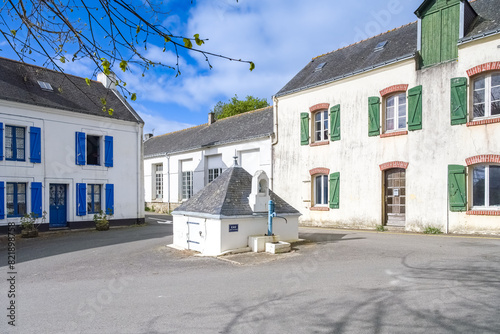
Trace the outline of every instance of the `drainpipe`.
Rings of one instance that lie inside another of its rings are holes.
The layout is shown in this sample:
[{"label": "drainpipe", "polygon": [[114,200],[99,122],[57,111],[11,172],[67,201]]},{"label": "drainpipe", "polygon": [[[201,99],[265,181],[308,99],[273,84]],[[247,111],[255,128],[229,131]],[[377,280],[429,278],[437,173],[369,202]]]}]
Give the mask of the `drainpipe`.
[{"label": "drainpipe", "polygon": [[274,188],[274,147],[278,142],[278,98],[275,96],[272,97],[273,101],[273,119],[274,123],[273,125],[274,139],[271,135],[271,172],[270,185],[270,189],[273,190]]},{"label": "drainpipe", "polygon": [[171,211],[170,196],[170,157],[167,153],[166,157],[167,159],[167,197],[168,209],[169,215]]}]

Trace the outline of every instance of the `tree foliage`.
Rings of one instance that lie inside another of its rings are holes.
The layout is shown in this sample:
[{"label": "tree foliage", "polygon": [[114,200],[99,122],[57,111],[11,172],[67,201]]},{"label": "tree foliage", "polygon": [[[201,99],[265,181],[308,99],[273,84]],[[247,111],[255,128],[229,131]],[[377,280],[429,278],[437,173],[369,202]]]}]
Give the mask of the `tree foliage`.
[{"label": "tree foliage", "polygon": [[214,107],[211,112],[215,113],[216,119],[221,119],[257,109],[262,108],[269,106],[269,104],[265,98],[261,99],[252,96],[248,96],[243,100],[239,100],[237,95],[235,93],[235,96],[231,98],[229,102],[225,102],[219,101]]},{"label": "tree foliage", "polygon": [[[100,72],[110,75],[111,71],[117,72],[117,86],[134,100],[135,94],[127,90],[126,83],[120,79],[120,72],[132,72],[132,65],[140,70],[143,77],[145,72],[153,67],[162,67],[174,69],[177,76],[181,74],[179,63],[179,51],[184,49],[202,54],[211,69],[210,58],[215,57],[249,63],[251,71],[255,66],[253,62],[229,57],[203,50],[202,47],[208,40],[195,33],[193,37],[174,35],[163,23],[169,15],[161,0],[98,0],[94,1],[80,0],[5,0],[1,6],[0,33],[5,42],[15,53],[20,61],[35,61],[42,59],[44,66],[63,72],[66,63],[90,58],[95,68],[89,77],[93,78]],[[173,51],[178,59],[174,65],[151,59],[148,55],[148,48],[152,45],[162,47],[164,52]]]}]

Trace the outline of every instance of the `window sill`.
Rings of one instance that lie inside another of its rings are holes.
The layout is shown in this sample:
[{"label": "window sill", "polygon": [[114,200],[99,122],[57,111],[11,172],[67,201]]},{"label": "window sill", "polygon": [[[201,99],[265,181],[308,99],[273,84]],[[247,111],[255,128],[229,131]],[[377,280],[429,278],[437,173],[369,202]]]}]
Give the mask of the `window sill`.
[{"label": "window sill", "polygon": [[319,146],[329,145],[331,143],[328,141],[321,141],[319,142],[315,142],[310,144],[310,147],[314,147]]},{"label": "window sill", "polygon": [[467,215],[471,215],[486,216],[500,216],[500,210],[470,210],[466,212]]},{"label": "window sill", "polygon": [[404,131],[391,132],[385,133],[380,135],[380,138],[394,137],[397,136],[407,135],[408,133],[408,131],[406,130]]},{"label": "window sill", "polygon": [[310,210],[313,211],[329,211],[331,210],[327,207],[311,207]]},{"label": "window sill", "polygon": [[490,124],[496,123],[500,123],[500,117],[493,117],[495,118],[491,118],[467,122],[467,127],[474,126]]}]

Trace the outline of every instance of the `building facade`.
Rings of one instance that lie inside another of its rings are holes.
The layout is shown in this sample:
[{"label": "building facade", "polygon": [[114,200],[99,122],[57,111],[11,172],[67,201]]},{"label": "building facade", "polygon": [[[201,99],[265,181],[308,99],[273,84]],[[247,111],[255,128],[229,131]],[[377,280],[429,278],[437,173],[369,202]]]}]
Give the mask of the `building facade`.
[{"label": "building facade", "polygon": [[[19,224],[22,215],[34,213],[41,218],[45,212],[46,221],[38,228],[43,231],[52,228],[78,228],[94,226],[93,215],[101,211],[111,213],[110,225],[136,224],[144,221],[144,210],[142,164],[142,137],[143,121],[113,87],[112,83],[105,76],[101,76],[103,83],[92,80],[88,86],[85,79],[6,59],[0,59],[0,231],[5,232],[9,223]],[[113,109],[112,115],[103,111],[100,98],[106,98],[108,108]]]},{"label": "building facade", "polygon": [[151,210],[159,212],[170,212],[210,183],[232,165],[236,156],[240,165],[252,175],[259,170],[264,170],[272,181],[272,175],[273,107],[269,107],[214,121],[213,115],[209,115],[209,122],[199,126],[147,139],[144,144],[145,198],[146,204]]},{"label": "building facade", "polygon": [[497,0],[479,0],[471,2],[456,0],[423,1],[416,13],[418,21],[327,54],[315,58],[275,95],[275,130],[278,140],[274,148],[274,190],[302,212],[301,223],[307,225],[374,228],[378,225],[398,226],[410,231],[422,231],[428,227],[435,227],[449,233],[500,233],[500,7]]}]

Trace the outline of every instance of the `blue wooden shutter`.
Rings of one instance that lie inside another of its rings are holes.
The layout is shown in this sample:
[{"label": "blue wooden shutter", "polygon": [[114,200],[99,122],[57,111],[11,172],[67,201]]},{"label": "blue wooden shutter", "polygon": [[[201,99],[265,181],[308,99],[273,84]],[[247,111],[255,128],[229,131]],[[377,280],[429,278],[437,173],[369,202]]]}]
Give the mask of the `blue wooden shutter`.
[{"label": "blue wooden shutter", "polygon": [[41,129],[37,127],[30,127],[30,162],[35,163],[41,163]]},{"label": "blue wooden shutter", "polygon": [[42,216],[42,183],[38,182],[32,182],[31,185],[31,212],[35,214],[38,218]]},{"label": "blue wooden shutter", "polygon": [[85,165],[86,159],[86,152],[85,147],[86,141],[86,137],[85,133],[81,132],[76,132],[75,149],[75,153],[76,165]]},{"label": "blue wooden shutter", "polygon": [[5,219],[5,186],[3,181],[1,182],[0,183],[0,219]]},{"label": "blue wooden shutter", "polygon": [[368,101],[369,109],[369,136],[379,136],[380,134],[380,98],[375,96],[376,97],[369,97]]},{"label": "blue wooden shutter", "polygon": [[4,157],[3,150],[3,123],[0,122],[0,161],[2,161]]},{"label": "blue wooden shutter", "polygon": [[105,136],[105,141],[104,139],[105,145],[105,166],[108,167],[113,167],[113,137],[111,136]]},{"label": "blue wooden shutter", "polygon": [[106,211],[105,213],[109,215],[113,215],[114,213],[114,185],[112,184],[106,184]]},{"label": "blue wooden shutter", "polygon": [[76,185],[77,189],[76,200],[77,210],[76,214],[78,215],[76,216],[82,216],[86,215],[86,184],[82,183],[77,183]]}]

